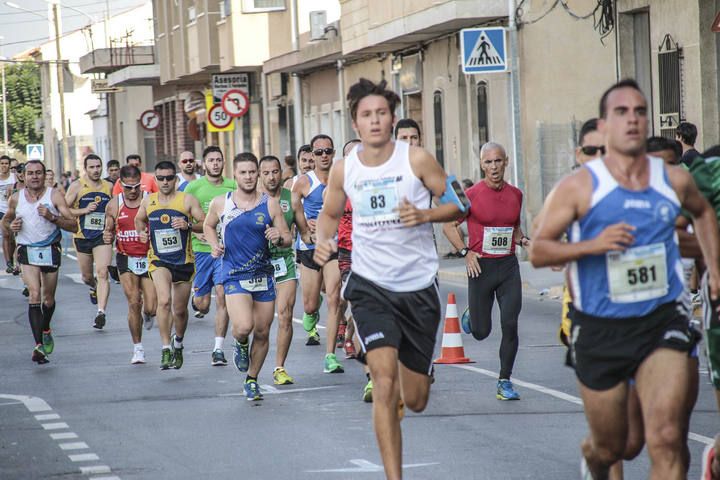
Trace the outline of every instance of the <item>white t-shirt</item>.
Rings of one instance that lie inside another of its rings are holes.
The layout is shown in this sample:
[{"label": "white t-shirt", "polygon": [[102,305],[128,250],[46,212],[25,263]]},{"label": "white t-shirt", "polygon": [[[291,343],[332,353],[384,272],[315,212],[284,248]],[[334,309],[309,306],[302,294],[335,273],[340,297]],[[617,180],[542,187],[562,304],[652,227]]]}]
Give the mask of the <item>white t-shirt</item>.
[{"label": "white t-shirt", "polygon": [[12,194],[13,187],[16,182],[16,179],[14,174],[11,172],[6,180],[0,179],[0,213],[6,213],[8,209],[8,203],[9,199]]}]

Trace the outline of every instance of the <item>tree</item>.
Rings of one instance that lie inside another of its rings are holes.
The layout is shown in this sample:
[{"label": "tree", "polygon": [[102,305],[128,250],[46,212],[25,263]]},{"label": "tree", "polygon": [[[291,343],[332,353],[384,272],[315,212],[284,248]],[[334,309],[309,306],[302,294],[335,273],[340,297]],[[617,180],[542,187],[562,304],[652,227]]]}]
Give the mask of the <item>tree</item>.
[{"label": "tree", "polygon": [[[36,119],[40,118],[42,113],[41,104],[40,71],[38,65],[32,62],[14,63],[7,63],[5,68],[6,80],[6,92],[8,127],[8,133],[11,145],[21,151],[25,151],[25,145],[35,143],[42,143],[42,135],[37,134],[35,126]],[[3,127],[3,119],[0,113],[0,132]]]}]

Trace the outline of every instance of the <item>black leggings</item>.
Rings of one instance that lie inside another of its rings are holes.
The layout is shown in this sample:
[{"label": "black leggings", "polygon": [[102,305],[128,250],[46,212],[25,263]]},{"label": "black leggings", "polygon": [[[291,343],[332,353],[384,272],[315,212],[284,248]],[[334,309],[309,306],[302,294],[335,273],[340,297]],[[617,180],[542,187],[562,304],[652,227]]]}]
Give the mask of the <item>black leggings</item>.
[{"label": "black leggings", "polygon": [[488,337],[492,328],[492,308],[496,296],[501,315],[501,322],[502,338],[500,348],[500,361],[501,365],[499,378],[510,379],[519,344],[518,331],[518,320],[522,305],[522,288],[518,261],[514,254],[503,258],[480,258],[480,265],[482,272],[478,277],[468,279],[468,293],[471,328],[473,336],[478,340],[482,340]]}]

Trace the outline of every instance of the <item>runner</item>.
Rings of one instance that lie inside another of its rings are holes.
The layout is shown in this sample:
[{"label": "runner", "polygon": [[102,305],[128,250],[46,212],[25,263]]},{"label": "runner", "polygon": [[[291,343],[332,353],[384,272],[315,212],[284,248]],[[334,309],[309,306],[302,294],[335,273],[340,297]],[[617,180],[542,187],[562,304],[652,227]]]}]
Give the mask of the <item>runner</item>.
[{"label": "runner", "polygon": [[353,205],[352,271],[343,287],[343,297],[351,303],[357,330],[373,381],[373,423],[387,479],[399,479],[402,475],[400,401],[416,412],[423,411],[428,401],[431,379],[432,357],[441,315],[437,278],[438,262],[431,222],[449,222],[461,216],[460,208],[452,203],[428,209],[432,194],[444,203],[452,196],[452,189],[446,193],[446,175],[435,158],[423,149],[392,140],[393,114],[400,100],[395,93],[385,89],[385,80],[377,84],[362,78],[349,90],[348,97],[353,127],[362,140],[362,145],[355,148],[346,159],[336,163],[329,181],[327,199],[318,221],[315,261],[324,266],[337,250],[333,237],[338,227],[348,197]]},{"label": "runner", "polygon": [[177,174],[178,182],[177,191],[184,191],[189,183],[202,177],[196,173],[196,163],[193,152],[185,151],[180,154],[178,162],[178,167],[181,171]]},{"label": "runner", "polygon": [[119,178],[120,164],[118,160],[111,159],[106,164],[106,168],[107,176],[103,178],[110,183],[114,186],[114,185]]},{"label": "runner", "polygon": [[[296,243],[297,257],[300,263],[302,295],[304,312],[303,319],[303,326],[308,335],[307,345],[319,345],[319,337],[317,326],[319,319],[320,295],[321,287],[324,283],[327,300],[327,318],[326,323],[327,341],[324,368],[324,373],[344,373],[344,368],[338,361],[335,353],[339,319],[339,304],[340,278],[336,251],[325,263],[322,267],[313,260],[314,245],[308,245],[298,238]],[[292,204],[298,226],[302,232],[306,221],[311,232],[315,231],[316,220],[323,205],[323,193],[326,187],[330,169],[333,163],[334,146],[331,137],[319,133],[310,142],[315,160],[315,169],[299,177],[292,189]]]},{"label": "runner", "polygon": [[50,324],[55,308],[55,294],[61,260],[60,241],[60,228],[74,231],[77,227],[77,223],[60,192],[45,186],[45,165],[36,159],[25,163],[27,183],[26,188],[12,195],[9,201],[8,209],[3,218],[3,225],[7,231],[11,231],[17,234],[18,250],[18,261],[22,266],[22,277],[29,291],[28,301],[29,303],[28,316],[35,344],[31,359],[39,364],[49,363],[47,356],[54,351],[54,341]]},{"label": "runner", "polygon": [[[689,324],[687,308],[676,301],[683,291],[682,268],[675,233],[675,220],[682,206],[694,216],[697,235],[710,271],[710,287],[713,298],[717,298],[720,281],[718,266],[718,225],[713,211],[702,197],[687,172],[664,164],[660,159],[648,157],[645,153],[648,124],[646,100],[635,81],[625,80],[612,86],[603,94],[600,104],[599,131],[604,134],[607,154],[604,158],[592,161],[560,182],[544,207],[545,212],[529,254],[534,267],[571,263],[569,275],[574,302],[571,339],[572,357],[591,433],[582,444],[584,478],[606,478],[611,465],[622,458],[627,438],[628,422],[627,403],[629,379],[634,378],[644,422],[644,434],[651,458],[651,478],[684,478],[687,470],[687,412],[693,374],[690,357],[699,338]],[[571,243],[561,243],[561,235],[569,229]]]},{"label": "runner", "polygon": [[[223,344],[228,328],[228,317],[222,281],[220,277],[221,269],[221,260],[212,257],[210,245],[206,241],[203,233],[197,233],[192,236],[192,247],[195,258],[196,274],[193,283],[193,295],[191,304],[197,318],[203,318],[209,311],[212,291],[214,287],[216,299],[214,346],[211,355],[211,366],[223,366],[228,364],[223,349]],[[202,209],[206,214],[213,198],[234,191],[237,187],[235,181],[224,177],[223,172],[225,163],[223,154],[220,148],[216,146],[207,146],[203,152],[203,161],[205,172],[205,176],[189,184],[185,192],[198,200]]]},{"label": "runner", "polygon": [[303,175],[315,169],[315,161],[313,157],[311,146],[306,144],[301,146],[298,151],[298,160],[297,164],[299,173],[291,178],[286,180],[283,186],[288,189],[292,189],[298,178]]},{"label": "runner", "polygon": [[[175,190],[176,180],[176,168],[172,162],[162,161],[157,164],[155,170],[155,178],[161,190],[144,198],[135,217],[135,227],[143,243],[150,243],[148,253],[148,270],[157,294],[157,317],[162,345],[161,370],[172,368],[179,369],[183,366],[183,339],[187,327],[188,313],[187,306],[191,290],[191,284],[195,271],[194,258],[189,237],[190,231],[200,232],[205,215],[196,198]],[[175,332],[171,337],[171,330],[174,325]]]},{"label": "runner", "polygon": [[115,197],[108,203],[103,237],[106,244],[111,244],[116,237],[117,252],[116,257],[122,287],[128,302],[128,324],[133,344],[132,364],[145,364],[145,356],[142,340],[142,327],[144,322],[146,329],[150,330],[153,324],[157,301],[153,284],[148,275],[148,244],[140,241],[134,221],[142,200],[140,177],[142,173],[136,166],[126,165],[120,171],[119,177],[123,188],[123,193]]},{"label": "runner", "polygon": [[[3,154],[0,158],[0,221],[8,209],[8,203],[9,199],[13,193],[13,187],[16,181],[14,173],[10,172],[10,157]],[[3,229],[0,233],[2,236],[3,253],[7,268],[6,273],[11,274],[15,271],[13,256],[15,250],[14,233]]]},{"label": "runner", "polygon": [[[212,201],[204,227],[204,232],[215,258],[222,258],[222,275],[228,311],[232,324],[232,333],[235,339],[234,352],[234,363],[240,372],[248,372],[243,386],[248,401],[261,400],[263,396],[258,386],[257,379],[268,351],[270,327],[273,319],[275,294],[273,274],[268,241],[281,248],[292,244],[292,239],[278,202],[257,190],[258,176],[258,159],[251,153],[241,153],[233,159],[234,176],[238,186],[236,191],[217,198]],[[222,230],[222,244],[216,230],[219,224]],[[249,338],[252,333],[252,347]]]},{"label": "runner", "polygon": [[[142,171],[142,160],[139,154],[131,154],[126,157],[126,164],[134,166],[141,170],[141,178],[142,190],[146,193],[153,193],[158,192],[158,184],[152,174]],[[119,180],[115,182],[112,190],[112,194],[115,195],[122,193],[122,187]]]},{"label": "runner", "polygon": [[419,125],[413,119],[405,118],[398,121],[395,126],[395,138],[406,142],[413,146],[422,146],[421,139],[421,134]]},{"label": "runner", "polygon": [[[110,291],[108,267],[112,258],[112,246],[105,243],[103,239],[106,206],[112,196],[111,191],[112,185],[108,182],[101,178],[102,170],[102,161],[96,154],[88,154],[84,160],[85,175],[71,184],[65,196],[66,203],[71,207],[71,213],[77,217],[78,229],[74,236],[74,241],[83,282],[90,287],[89,295],[91,303],[96,304],[98,308],[94,321],[93,328],[102,329],[106,322],[106,309]],[[93,261],[96,267],[93,271]]]},{"label": "runner", "polygon": [[443,229],[448,239],[465,259],[468,278],[468,292],[469,304],[461,318],[461,324],[465,333],[472,333],[475,339],[484,340],[491,333],[493,304],[496,297],[499,306],[502,335],[500,350],[500,369],[495,398],[502,400],[519,400],[521,396],[515,391],[510,379],[519,344],[518,331],[518,320],[522,303],[522,288],[519,265],[515,252],[516,244],[526,248],[530,241],[524,235],[520,226],[523,192],[504,181],[504,176],[508,161],[505,149],[497,143],[487,142],[480,150],[480,166],[486,177],[466,192],[472,206],[468,214],[463,220],[468,222],[469,241],[467,247],[462,241],[454,224],[446,224]]},{"label": "runner", "polygon": [[[277,247],[270,241],[269,246],[272,264],[274,268],[274,281],[275,285],[278,322],[276,346],[276,365],[273,371],[273,379],[275,384],[282,385],[294,383],[294,379],[286,371],[285,364],[291,343],[293,334],[292,320],[296,297],[297,283],[297,277],[294,253],[292,246]],[[260,181],[265,194],[278,202],[288,229],[295,223],[295,215],[291,202],[291,190],[280,186],[281,176],[281,165],[279,159],[274,156],[265,156],[259,160]],[[305,242],[310,243],[309,231],[305,231]]]}]

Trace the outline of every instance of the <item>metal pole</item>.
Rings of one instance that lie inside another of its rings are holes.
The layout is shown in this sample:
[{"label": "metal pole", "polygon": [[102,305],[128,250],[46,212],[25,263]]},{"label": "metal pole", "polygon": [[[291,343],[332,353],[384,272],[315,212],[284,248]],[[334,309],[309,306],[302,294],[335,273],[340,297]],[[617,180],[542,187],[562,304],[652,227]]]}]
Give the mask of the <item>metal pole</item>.
[{"label": "metal pole", "polygon": [[57,65],[57,78],[60,108],[61,129],[63,158],[62,162],[64,170],[74,170],[69,154],[68,142],[66,128],[66,123],[64,99],[64,90],[63,67],[61,54],[60,39],[59,15],[58,4],[54,3],[52,6],[53,16],[53,21],[55,30]]},{"label": "metal pole", "polygon": [[[304,142],[303,139],[304,134],[303,121],[303,116],[302,89],[301,80],[297,73],[292,73],[294,98],[293,113],[295,137],[296,144],[291,147],[295,153]],[[298,17],[296,0],[290,0],[291,28],[291,37],[293,51],[299,50],[298,25]]]},{"label": "metal pole", "polygon": [[264,155],[269,155],[271,151],[271,146],[269,125],[268,104],[269,104],[268,93],[267,76],[263,71],[261,74],[261,79],[262,111],[263,139],[264,149]]},{"label": "metal pole", "polygon": [[518,43],[517,28],[515,16],[516,10],[516,0],[508,0],[509,35],[510,71],[510,80],[512,124],[513,162],[514,183],[517,188],[524,191],[523,157],[522,153],[520,103],[520,87],[518,61]]},{"label": "metal pole", "polygon": [[[9,155],[9,138],[8,133],[7,114],[6,91],[5,66],[5,59],[1,58],[2,64],[0,67],[1,72],[2,88],[3,119],[3,133],[4,149],[5,155]],[[0,44],[0,57],[2,54],[2,50],[3,44]],[[4,37],[0,36],[0,40],[4,40]]]}]

